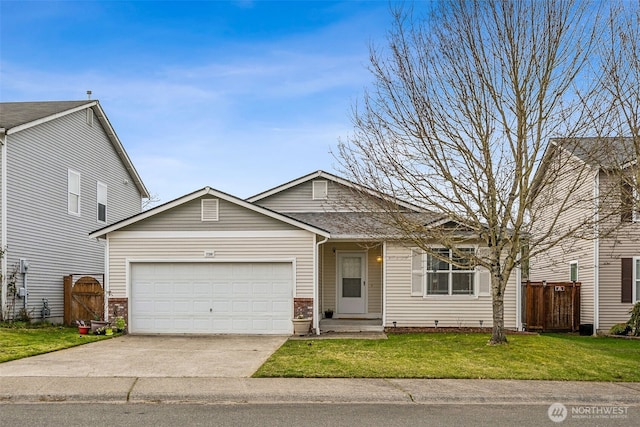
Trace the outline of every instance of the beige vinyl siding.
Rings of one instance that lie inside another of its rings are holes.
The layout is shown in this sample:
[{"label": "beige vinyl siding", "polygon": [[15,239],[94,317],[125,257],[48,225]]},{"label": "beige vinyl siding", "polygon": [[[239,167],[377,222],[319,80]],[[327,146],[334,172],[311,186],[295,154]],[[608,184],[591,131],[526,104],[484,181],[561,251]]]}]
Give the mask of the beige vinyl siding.
[{"label": "beige vinyl siding", "polygon": [[[300,230],[298,228],[278,220],[245,208],[219,198],[219,206],[218,221],[201,221],[201,202],[202,198],[198,198],[128,226],[122,229],[126,231],[190,231],[221,230],[245,230],[249,231],[266,230]],[[213,198],[209,196],[205,198]]]},{"label": "beige vinyl siding", "polygon": [[[606,331],[615,324],[629,321],[629,312],[633,304],[621,302],[621,258],[629,258],[640,255],[640,222],[619,224],[621,228],[609,237],[600,239],[599,258],[599,322],[598,329]],[[617,184],[608,182],[606,176],[601,175],[600,183],[602,191],[610,191],[617,188]],[[620,215],[611,218],[611,223],[619,221]]]},{"label": "beige vinyl siding", "polygon": [[382,314],[382,264],[377,261],[377,257],[382,255],[382,244],[368,249],[361,244],[349,242],[337,242],[329,241],[321,247],[323,252],[321,257],[322,261],[320,268],[320,282],[322,301],[321,307],[322,311],[329,309],[337,310],[337,276],[336,253],[343,251],[356,251],[365,252],[367,257],[367,276],[366,280],[367,294],[367,313],[378,314]]},{"label": "beige vinyl siding", "polygon": [[327,200],[313,200],[313,181],[324,181],[324,178],[313,179],[254,202],[259,205],[280,212],[289,212],[293,213],[312,212],[349,211],[348,205],[344,205],[352,200],[353,196],[350,188],[331,180],[327,180]]},{"label": "beige vinyl siding", "polygon": [[[140,212],[141,208],[141,196],[102,127],[96,119],[91,127],[86,124],[86,111],[82,110],[16,133],[8,135],[7,152],[8,267],[10,273],[21,257],[31,262],[28,275],[29,309],[35,318],[39,318],[43,298],[48,298],[52,318],[61,320],[63,315],[63,276],[70,274],[102,274],[104,270],[104,242],[89,238],[88,233],[105,225],[97,221],[97,181],[108,185],[107,223],[112,223]],[[80,216],[68,214],[67,191],[68,168],[81,173],[81,197]],[[23,280],[19,274],[19,284]]]},{"label": "beige vinyl siding", "polygon": [[[491,296],[468,297],[460,296],[443,296],[433,297],[411,296],[412,271],[411,254],[411,249],[400,244],[388,243],[385,262],[386,266],[386,325],[391,326],[395,320],[397,327],[434,327],[434,321],[438,320],[438,327],[479,327],[479,321],[483,319],[483,326],[492,327],[492,301]],[[516,329],[516,275],[515,270],[505,290],[504,303],[504,316],[505,328]]]},{"label": "beige vinyl siding", "polygon": [[[581,284],[581,310],[580,323],[594,323],[594,285],[595,263],[594,255],[595,235],[591,229],[584,229],[585,238],[568,237],[558,244],[530,260],[530,281],[570,281],[570,262],[578,260],[578,279]],[[561,214],[556,222],[554,231],[551,238],[566,232],[568,228],[573,227],[583,222],[585,218],[592,218],[594,211],[593,199],[594,195],[595,177],[594,172],[589,169],[581,162],[574,160],[568,162],[565,167],[567,171],[554,186],[543,190],[557,201],[562,200],[567,194],[568,189],[574,187],[570,196],[573,200]],[[546,231],[556,217],[559,207],[550,201],[550,205],[535,207],[540,216],[534,218],[534,235],[539,235]],[[532,251],[539,250],[534,247]],[[571,173],[572,168],[576,173]]]},{"label": "beige vinyl siding", "polygon": [[[164,237],[162,232],[150,233],[145,237],[140,237],[140,233],[117,232],[108,235],[109,255],[109,288],[112,297],[128,297],[127,282],[126,261],[140,260],[151,261],[157,260],[188,261],[200,260],[204,262],[239,261],[286,261],[295,260],[296,275],[295,297],[313,298],[313,268],[314,234],[304,231],[283,232],[280,237],[258,233],[251,235],[244,234],[236,237]],[[204,251],[215,251],[215,257],[204,258]],[[151,237],[154,233],[158,237]]]}]

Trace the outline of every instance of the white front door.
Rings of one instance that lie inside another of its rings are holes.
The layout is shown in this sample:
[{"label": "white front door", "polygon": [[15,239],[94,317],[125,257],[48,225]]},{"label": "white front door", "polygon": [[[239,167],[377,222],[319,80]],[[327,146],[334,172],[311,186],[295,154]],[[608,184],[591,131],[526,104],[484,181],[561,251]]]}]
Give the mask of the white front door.
[{"label": "white front door", "polygon": [[338,253],[337,257],[338,267],[338,314],[362,314],[366,313],[366,282],[365,277],[366,257],[364,252],[354,252],[352,253]]}]

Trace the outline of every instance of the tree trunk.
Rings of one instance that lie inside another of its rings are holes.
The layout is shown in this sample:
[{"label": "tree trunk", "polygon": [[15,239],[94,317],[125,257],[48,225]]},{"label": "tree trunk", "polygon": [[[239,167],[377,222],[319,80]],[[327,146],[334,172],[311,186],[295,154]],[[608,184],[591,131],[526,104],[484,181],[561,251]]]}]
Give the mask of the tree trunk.
[{"label": "tree trunk", "polygon": [[504,290],[505,286],[502,282],[502,278],[495,274],[492,274],[492,296],[493,322],[492,335],[489,344],[494,345],[507,343],[507,340],[504,329]]}]

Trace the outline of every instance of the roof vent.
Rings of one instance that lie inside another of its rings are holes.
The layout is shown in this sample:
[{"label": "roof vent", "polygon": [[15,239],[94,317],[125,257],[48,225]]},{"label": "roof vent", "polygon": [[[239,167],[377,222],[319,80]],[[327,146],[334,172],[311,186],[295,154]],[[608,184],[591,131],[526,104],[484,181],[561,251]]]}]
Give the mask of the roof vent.
[{"label": "roof vent", "polygon": [[86,93],[89,101],[90,100],[91,100],[92,91],[91,90],[87,90]]}]

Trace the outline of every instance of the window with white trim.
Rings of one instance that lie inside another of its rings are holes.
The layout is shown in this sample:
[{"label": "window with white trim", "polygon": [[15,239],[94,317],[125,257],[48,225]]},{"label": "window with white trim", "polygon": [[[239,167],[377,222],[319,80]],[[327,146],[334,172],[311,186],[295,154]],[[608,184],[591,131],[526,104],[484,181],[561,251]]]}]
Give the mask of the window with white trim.
[{"label": "window with white trim", "polygon": [[101,182],[97,182],[97,221],[101,223],[106,223],[107,219],[107,189],[108,191],[107,185]]},{"label": "window with white trim", "polygon": [[570,264],[570,276],[569,280],[573,282],[577,282],[578,281],[578,277],[579,265],[578,261],[572,261],[568,264]]},{"label": "window with white trim", "polygon": [[80,215],[80,211],[81,195],[80,191],[81,187],[81,177],[80,173],[72,170],[68,168],[68,213],[76,215]]},{"label": "window with white trim", "polygon": [[412,250],[412,282],[411,295],[434,296],[444,295],[453,296],[471,296],[476,295],[476,270],[472,262],[471,256],[475,253],[475,248],[458,248],[455,252],[446,248],[433,248],[429,254],[417,249]]},{"label": "window with white trim", "polygon": [[328,198],[328,184],[326,180],[318,180],[312,182],[312,192],[313,192],[312,196],[313,200],[323,200]]}]

